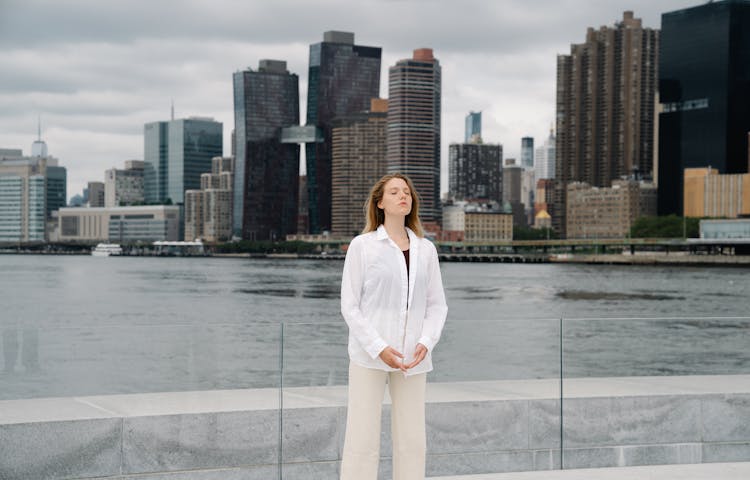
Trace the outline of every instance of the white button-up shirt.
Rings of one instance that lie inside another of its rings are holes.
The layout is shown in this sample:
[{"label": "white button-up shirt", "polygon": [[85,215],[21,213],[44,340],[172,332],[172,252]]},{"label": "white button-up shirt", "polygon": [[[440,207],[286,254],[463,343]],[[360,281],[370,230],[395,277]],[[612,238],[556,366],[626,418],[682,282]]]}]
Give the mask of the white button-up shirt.
[{"label": "white button-up shirt", "polygon": [[410,243],[409,250],[409,268],[408,275],[404,256],[399,247],[389,237],[383,225],[375,231],[357,236],[351,241],[346,255],[341,286],[341,312],[349,328],[348,352],[351,360],[360,366],[388,371],[396,371],[379,359],[379,353],[388,345],[405,355],[404,364],[412,363],[418,342],[427,347],[428,353],[423,361],[408,371],[407,375],[423,373],[432,370],[431,352],[439,340],[447,315],[447,310],[436,248],[429,240],[417,236],[414,232],[407,228]]}]

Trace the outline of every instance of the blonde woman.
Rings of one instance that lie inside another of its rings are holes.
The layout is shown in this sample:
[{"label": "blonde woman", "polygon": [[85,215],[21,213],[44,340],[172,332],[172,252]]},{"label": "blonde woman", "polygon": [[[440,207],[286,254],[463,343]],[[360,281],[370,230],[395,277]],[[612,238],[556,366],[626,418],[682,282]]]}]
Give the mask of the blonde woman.
[{"label": "blonde woman", "polygon": [[391,428],[393,443],[393,480],[424,480],[426,452],[425,409],[426,373],[432,370],[431,352],[439,340],[447,314],[447,309],[435,245],[424,238],[419,218],[419,198],[410,179],[404,175],[396,173],[384,176],[371,189],[366,208],[366,228],[349,245],[344,266],[341,290],[341,312],[349,328],[348,352],[350,357],[347,423],[341,470],[341,480],[377,480],[380,439],[381,412],[386,382],[391,396]]}]

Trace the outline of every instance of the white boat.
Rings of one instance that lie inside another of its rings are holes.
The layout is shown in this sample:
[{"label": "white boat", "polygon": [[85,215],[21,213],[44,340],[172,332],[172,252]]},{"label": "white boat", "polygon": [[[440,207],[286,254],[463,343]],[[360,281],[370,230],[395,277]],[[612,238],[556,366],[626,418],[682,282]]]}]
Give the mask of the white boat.
[{"label": "white boat", "polygon": [[119,244],[111,244],[99,243],[91,252],[92,256],[102,257],[113,256],[118,256],[122,255],[123,251]]}]

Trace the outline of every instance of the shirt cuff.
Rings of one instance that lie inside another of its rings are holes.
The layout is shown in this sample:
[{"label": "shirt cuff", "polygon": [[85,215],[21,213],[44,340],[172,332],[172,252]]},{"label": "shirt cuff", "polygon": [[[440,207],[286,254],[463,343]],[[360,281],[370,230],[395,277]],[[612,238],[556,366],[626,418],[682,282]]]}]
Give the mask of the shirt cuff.
[{"label": "shirt cuff", "polygon": [[379,355],[388,345],[382,338],[378,338],[373,342],[365,349],[372,359],[377,359]]},{"label": "shirt cuff", "polygon": [[423,345],[427,348],[428,352],[431,352],[434,346],[434,345],[430,339],[430,338],[426,336],[422,336],[417,343],[421,343]]}]

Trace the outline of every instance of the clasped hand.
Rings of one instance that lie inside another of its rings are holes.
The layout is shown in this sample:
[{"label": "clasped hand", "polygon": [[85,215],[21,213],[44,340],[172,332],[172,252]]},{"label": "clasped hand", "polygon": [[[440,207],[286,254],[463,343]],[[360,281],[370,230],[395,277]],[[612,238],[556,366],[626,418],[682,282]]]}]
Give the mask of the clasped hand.
[{"label": "clasped hand", "polygon": [[401,370],[404,372],[414,367],[423,361],[427,353],[427,349],[423,344],[419,343],[416,347],[413,361],[408,364],[403,364],[404,355],[393,348],[389,346],[384,349],[380,352],[379,356],[384,363],[393,368]]}]

